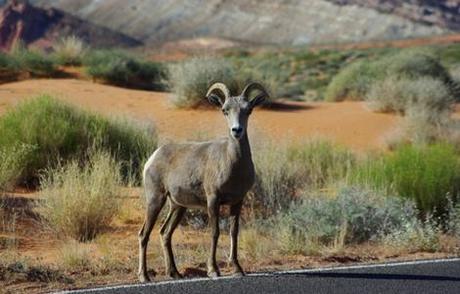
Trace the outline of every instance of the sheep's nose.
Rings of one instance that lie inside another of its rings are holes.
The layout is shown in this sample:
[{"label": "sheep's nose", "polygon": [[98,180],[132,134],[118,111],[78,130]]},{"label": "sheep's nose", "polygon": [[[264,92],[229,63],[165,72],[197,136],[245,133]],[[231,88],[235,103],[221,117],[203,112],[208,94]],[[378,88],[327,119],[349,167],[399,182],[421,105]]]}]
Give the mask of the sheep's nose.
[{"label": "sheep's nose", "polygon": [[243,128],[241,127],[233,127],[232,130],[232,132],[238,135],[243,131]]}]

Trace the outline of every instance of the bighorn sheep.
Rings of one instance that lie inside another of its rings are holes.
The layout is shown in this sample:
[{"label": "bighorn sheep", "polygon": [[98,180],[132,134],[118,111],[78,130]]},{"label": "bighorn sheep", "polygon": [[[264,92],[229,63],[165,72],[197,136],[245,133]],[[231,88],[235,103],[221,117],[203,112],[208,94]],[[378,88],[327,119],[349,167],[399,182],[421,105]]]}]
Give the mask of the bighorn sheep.
[{"label": "bighorn sheep", "polygon": [[[180,222],[187,208],[206,208],[212,233],[211,251],[207,264],[208,277],[216,277],[220,275],[216,262],[216,250],[219,234],[219,211],[220,205],[230,205],[230,226],[231,246],[230,261],[234,269],[234,275],[245,275],[237,259],[237,239],[241,206],[245,195],[252,186],[254,182],[255,173],[246,129],[249,117],[254,107],[262,103],[269,96],[263,86],[258,83],[251,83],[247,85],[239,96],[231,96],[227,87],[222,83],[215,83],[209,89],[206,95],[207,99],[213,104],[221,107],[229,128],[229,136],[224,138],[207,142],[163,145],[154,152],[145,165],[143,175],[146,197],[146,214],[145,221],[139,233],[139,278],[141,282],[149,281],[146,264],[146,253],[149,236],[161,210],[167,199],[170,206],[169,214],[160,230],[167,274],[174,279],[181,277],[176,267],[171,244],[172,234]],[[251,100],[247,97],[254,89],[261,92]],[[214,92],[219,91],[225,96],[225,102]]]}]

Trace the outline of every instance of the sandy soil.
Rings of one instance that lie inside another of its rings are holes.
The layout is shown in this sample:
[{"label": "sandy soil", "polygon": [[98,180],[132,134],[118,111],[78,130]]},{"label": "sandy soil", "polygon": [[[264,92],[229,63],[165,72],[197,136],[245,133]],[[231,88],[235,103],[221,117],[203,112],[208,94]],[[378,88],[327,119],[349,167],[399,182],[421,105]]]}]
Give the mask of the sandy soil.
[{"label": "sandy soil", "polygon": [[[44,80],[28,80],[0,85],[0,114],[25,99],[41,94],[47,93],[85,108],[108,114],[121,114],[135,117],[144,120],[150,120],[154,122],[158,129],[160,137],[165,140],[177,140],[213,137],[226,134],[226,127],[225,122],[220,112],[214,109],[180,110],[171,105],[168,100],[169,93],[151,92],[125,89],[74,79]],[[380,147],[386,135],[390,133],[396,128],[399,118],[393,115],[373,113],[367,109],[363,102],[323,103],[284,102],[269,109],[259,109],[255,111],[250,123],[250,134],[254,137],[258,137],[268,135],[276,140],[281,139],[301,141],[316,136],[325,137],[358,150]]]}]

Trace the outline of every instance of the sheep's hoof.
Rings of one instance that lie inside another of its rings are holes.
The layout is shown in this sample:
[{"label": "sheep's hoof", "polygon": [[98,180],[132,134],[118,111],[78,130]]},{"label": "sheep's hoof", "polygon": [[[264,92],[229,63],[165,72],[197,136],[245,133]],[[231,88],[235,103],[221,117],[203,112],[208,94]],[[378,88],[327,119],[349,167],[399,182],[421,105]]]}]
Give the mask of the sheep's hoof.
[{"label": "sheep's hoof", "polygon": [[220,276],[220,273],[216,271],[212,271],[208,272],[208,277],[211,278],[216,278]]},{"label": "sheep's hoof", "polygon": [[142,274],[139,274],[138,277],[140,282],[142,283],[146,283],[151,281],[149,277],[146,273]]},{"label": "sheep's hoof", "polygon": [[170,273],[169,272],[169,276],[173,279],[181,279],[184,277],[177,271],[175,271]]}]

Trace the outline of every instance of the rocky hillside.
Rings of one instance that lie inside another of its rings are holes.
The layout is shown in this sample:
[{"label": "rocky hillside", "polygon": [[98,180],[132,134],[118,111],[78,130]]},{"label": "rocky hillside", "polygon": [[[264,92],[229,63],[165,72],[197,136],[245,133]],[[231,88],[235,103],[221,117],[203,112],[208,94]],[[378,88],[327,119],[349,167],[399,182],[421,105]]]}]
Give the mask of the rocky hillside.
[{"label": "rocky hillside", "polygon": [[132,0],[128,1],[122,0],[101,1],[97,0],[31,0],[38,5],[57,7],[91,22],[108,27],[149,44],[154,44],[198,37],[208,37],[264,44],[286,44],[331,43],[396,39],[444,34],[458,29],[458,1],[452,0],[392,0],[234,0],[230,1],[218,0]]},{"label": "rocky hillside", "polygon": [[357,5],[372,8],[384,13],[393,14],[421,23],[423,23],[450,29],[457,31],[460,30],[460,0],[378,0],[327,0],[330,2],[340,5]]},{"label": "rocky hillside", "polygon": [[110,29],[89,23],[65,12],[54,8],[38,8],[21,1],[10,1],[1,8],[0,13],[0,50],[9,50],[19,39],[27,45],[31,44],[46,48],[50,46],[58,37],[69,35],[76,35],[94,46],[100,47],[109,46],[132,46],[141,45],[142,43],[132,38],[111,30]]}]

